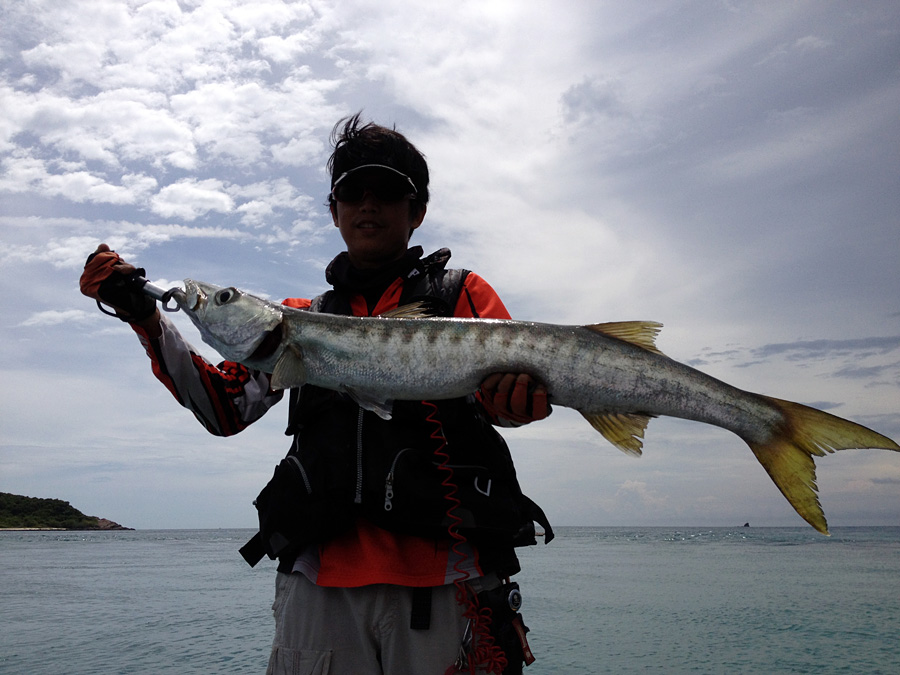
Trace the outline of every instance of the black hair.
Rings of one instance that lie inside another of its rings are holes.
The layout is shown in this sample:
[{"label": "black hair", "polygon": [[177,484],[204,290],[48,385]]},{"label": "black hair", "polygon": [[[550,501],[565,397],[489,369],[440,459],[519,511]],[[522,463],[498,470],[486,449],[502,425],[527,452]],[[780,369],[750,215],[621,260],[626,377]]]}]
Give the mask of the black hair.
[{"label": "black hair", "polygon": [[416,188],[418,194],[410,206],[417,212],[422,209],[429,199],[429,172],[424,155],[398,131],[381,126],[371,122],[362,124],[360,112],[350,117],[339,120],[332,131],[331,139],[334,150],[328,160],[327,167],[331,175],[331,186],[345,172],[365,164],[380,164],[389,166],[409,176]]}]

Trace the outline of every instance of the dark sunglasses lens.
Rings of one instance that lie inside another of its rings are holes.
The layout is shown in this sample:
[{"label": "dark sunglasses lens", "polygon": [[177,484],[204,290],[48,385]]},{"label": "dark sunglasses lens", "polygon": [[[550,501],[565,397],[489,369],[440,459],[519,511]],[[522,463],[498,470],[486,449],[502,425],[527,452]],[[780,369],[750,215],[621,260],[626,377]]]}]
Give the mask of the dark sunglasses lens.
[{"label": "dark sunglasses lens", "polygon": [[361,177],[348,177],[338,183],[333,189],[333,195],[336,200],[348,203],[357,203],[362,201],[367,191],[380,201],[388,203],[398,202],[413,194],[414,190],[408,181],[400,177],[361,176]]}]

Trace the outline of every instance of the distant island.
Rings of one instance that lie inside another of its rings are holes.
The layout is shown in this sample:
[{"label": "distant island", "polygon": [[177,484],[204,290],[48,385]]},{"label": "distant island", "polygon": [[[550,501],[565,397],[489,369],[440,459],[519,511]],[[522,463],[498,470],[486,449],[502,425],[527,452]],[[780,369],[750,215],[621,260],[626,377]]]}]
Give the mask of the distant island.
[{"label": "distant island", "polygon": [[132,530],[108,519],[88,516],[71,506],[69,502],[58,499],[35,498],[0,492],[0,529],[15,530]]}]

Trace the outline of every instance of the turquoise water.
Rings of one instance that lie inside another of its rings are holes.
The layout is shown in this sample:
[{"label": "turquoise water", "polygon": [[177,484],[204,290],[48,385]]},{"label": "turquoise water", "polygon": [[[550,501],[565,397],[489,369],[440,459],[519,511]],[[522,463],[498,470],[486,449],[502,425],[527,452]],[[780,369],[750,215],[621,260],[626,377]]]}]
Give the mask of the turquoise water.
[{"label": "turquoise water", "polygon": [[[517,577],[526,598],[523,610],[537,662],[526,670],[527,675],[598,673],[899,673],[900,665],[900,528],[836,528],[828,539],[807,528],[560,528],[555,542],[521,551],[523,573]],[[274,567],[268,562],[250,570],[236,552],[252,532],[244,530],[0,533],[0,673],[261,673],[265,670],[273,626],[269,609],[273,595]]]},{"label": "turquoise water", "polygon": [[557,544],[556,540],[543,550],[528,549],[523,555],[523,585],[529,589],[528,618],[534,630],[532,645],[542,658],[541,673],[900,673],[900,528],[836,528],[829,539],[808,528],[765,529],[567,528],[556,553],[542,555]]}]

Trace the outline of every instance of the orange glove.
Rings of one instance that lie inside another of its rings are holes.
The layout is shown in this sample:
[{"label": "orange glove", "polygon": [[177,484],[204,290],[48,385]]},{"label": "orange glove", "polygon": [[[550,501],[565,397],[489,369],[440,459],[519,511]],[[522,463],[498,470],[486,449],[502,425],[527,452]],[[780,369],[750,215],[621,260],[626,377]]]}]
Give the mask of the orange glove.
[{"label": "orange glove", "polygon": [[114,308],[118,317],[124,321],[140,321],[153,315],[156,310],[156,301],[128,283],[129,276],[136,274],[145,275],[144,270],[124,262],[118,254],[113,251],[105,244],[100,244],[95,252],[88,257],[80,281],[81,293]]},{"label": "orange glove", "polygon": [[482,403],[488,413],[494,418],[503,419],[519,424],[525,424],[548,417],[552,411],[548,398],[548,393],[545,385],[538,383],[527,373],[494,373],[486,378],[482,384],[480,391]]}]

